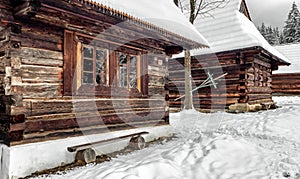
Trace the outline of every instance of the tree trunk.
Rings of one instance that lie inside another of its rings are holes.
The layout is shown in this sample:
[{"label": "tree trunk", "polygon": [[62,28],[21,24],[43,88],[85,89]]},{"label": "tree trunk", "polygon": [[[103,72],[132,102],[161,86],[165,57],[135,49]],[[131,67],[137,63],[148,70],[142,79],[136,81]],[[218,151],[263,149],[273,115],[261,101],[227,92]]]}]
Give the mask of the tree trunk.
[{"label": "tree trunk", "polygon": [[174,0],[175,5],[178,6],[179,2],[179,0]]},{"label": "tree trunk", "polygon": [[192,94],[191,75],[191,59],[190,52],[189,50],[185,50],[185,60],[184,64],[185,68],[185,94],[184,109],[190,110],[188,109],[193,109],[193,105]]}]

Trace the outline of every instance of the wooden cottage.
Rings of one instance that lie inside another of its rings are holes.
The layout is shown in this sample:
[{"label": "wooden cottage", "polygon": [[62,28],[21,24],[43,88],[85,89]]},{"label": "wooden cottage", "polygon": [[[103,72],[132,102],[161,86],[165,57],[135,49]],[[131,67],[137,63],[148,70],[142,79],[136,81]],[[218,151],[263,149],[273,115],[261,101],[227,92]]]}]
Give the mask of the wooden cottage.
[{"label": "wooden cottage", "polygon": [[[3,163],[4,151],[0,151],[0,170],[8,166],[9,171],[0,171],[2,176],[12,176],[23,177],[37,170],[41,170],[72,162],[76,153],[67,152],[67,148],[76,145],[88,144],[102,140],[106,141],[116,137],[125,138],[135,133],[146,134],[143,140],[149,141],[165,136],[171,135],[172,130],[169,126],[169,105],[167,99],[168,94],[167,81],[168,77],[167,60],[173,54],[180,53],[183,49],[204,48],[206,42],[200,34],[185,18],[172,2],[156,0],[152,1],[140,0],[132,1],[120,0],[105,1],[95,0],[2,0],[0,5],[0,148],[7,148],[9,161]],[[107,150],[101,150],[99,154],[111,152],[123,148],[115,146]],[[173,17],[178,18],[179,28],[174,27]]]},{"label": "wooden cottage", "polygon": [[297,44],[289,44],[274,46],[277,50],[285,56],[291,62],[291,66],[285,66],[279,67],[279,70],[274,72],[272,76],[272,90],[274,95],[299,95],[300,93],[300,43],[295,43]]},{"label": "wooden cottage", "polygon": [[[285,65],[289,64],[284,56],[272,47],[262,36],[251,21],[250,15],[246,5],[245,0],[229,0],[229,2],[221,7],[213,11],[206,17],[199,18],[195,25],[202,35],[206,38],[210,45],[211,49],[201,49],[191,51],[192,57],[192,65],[191,63],[193,88],[198,86],[211,74],[215,78],[227,73],[225,78],[218,79],[216,89],[214,86],[197,89],[193,94],[193,98],[194,108],[198,110],[227,109],[231,106],[233,111],[249,111],[251,107],[259,108],[263,107],[268,108],[272,106],[272,71],[277,69],[279,65]],[[176,59],[169,61],[170,83],[170,104],[171,110],[176,111],[182,109],[184,98],[180,100],[175,100],[184,93],[184,71],[182,67],[185,64],[181,54],[172,57]],[[234,107],[237,102],[240,109]]]}]

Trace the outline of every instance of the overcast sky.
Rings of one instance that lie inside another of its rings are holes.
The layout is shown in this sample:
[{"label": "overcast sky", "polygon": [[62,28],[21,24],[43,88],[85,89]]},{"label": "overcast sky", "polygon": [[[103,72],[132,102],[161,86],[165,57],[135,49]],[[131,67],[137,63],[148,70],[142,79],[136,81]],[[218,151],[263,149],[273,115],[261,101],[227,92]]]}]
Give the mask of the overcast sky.
[{"label": "overcast sky", "polygon": [[252,16],[252,20],[256,25],[260,25],[263,22],[268,25],[276,26],[280,28],[284,27],[284,23],[288,16],[288,14],[292,6],[292,3],[295,1],[300,11],[300,0],[246,0],[247,5],[250,12],[251,18]]}]

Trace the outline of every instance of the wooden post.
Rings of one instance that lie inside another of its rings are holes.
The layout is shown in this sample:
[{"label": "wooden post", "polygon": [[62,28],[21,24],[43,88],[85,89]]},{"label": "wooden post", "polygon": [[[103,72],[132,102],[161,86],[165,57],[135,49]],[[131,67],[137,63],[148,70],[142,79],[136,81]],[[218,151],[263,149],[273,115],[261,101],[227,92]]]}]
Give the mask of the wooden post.
[{"label": "wooden post", "polygon": [[188,109],[193,109],[193,103],[192,94],[191,75],[191,59],[190,52],[189,50],[185,50],[185,59],[184,63],[185,69],[185,94],[184,109],[190,110]]}]

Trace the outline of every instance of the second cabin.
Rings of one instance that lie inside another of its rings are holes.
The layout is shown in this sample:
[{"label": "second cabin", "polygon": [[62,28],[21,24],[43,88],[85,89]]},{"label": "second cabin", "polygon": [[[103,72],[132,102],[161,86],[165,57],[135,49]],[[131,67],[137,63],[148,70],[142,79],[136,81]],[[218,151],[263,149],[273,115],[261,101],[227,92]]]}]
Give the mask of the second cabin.
[{"label": "second cabin", "polygon": [[300,93],[300,43],[297,43],[293,44],[289,44],[274,46],[274,47],[286,57],[288,58],[292,65],[288,66],[279,67],[279,70],[275,72],[272,76],[273,81],[272,88],[274,95],[299,95]]},{"label": "second cabin", "polygon": [[[275,105],[272,99],[272,75],[273,71],[277,70],[279,65],[288,65],[288,60],[268,43],[259,32],[251,21],[248,9],[244,0],[232,0],[211,12],[211,16],[200,18],[194,23],[200,33],[207,39],[210,44],[211,49],[200,49],[191,51],[192,60],[191,65],[193,90],[211,75],[216,78],[226,74],[224,77],[216,81],[217,86],[208,86],[199,89],[193,92],[193,101],[195,109],[205,111],[230,109],[232,111],[255,111],[261,109],[267,109]],[[169,60],[170,80],[170,106],[172,111],[177,111],[183,108],[183,104],[184,98],[176,100],[184,94],[184,59],[182,54],[173,56],[175,60]]]}]

